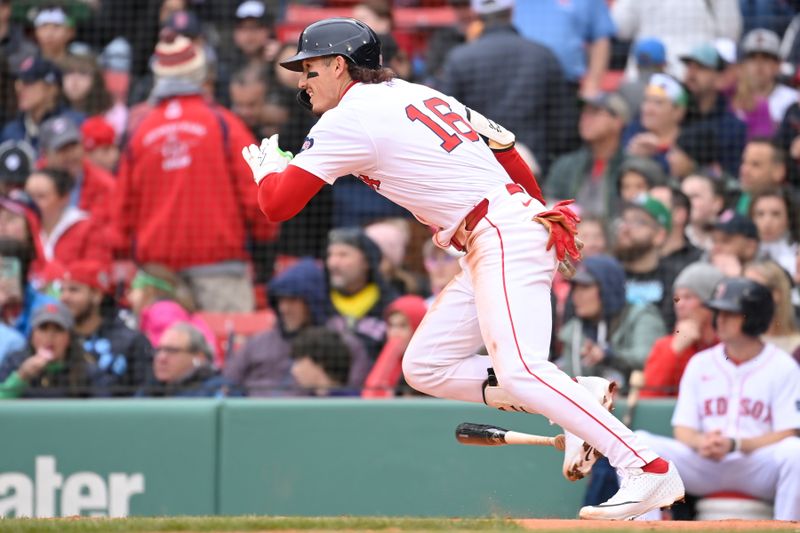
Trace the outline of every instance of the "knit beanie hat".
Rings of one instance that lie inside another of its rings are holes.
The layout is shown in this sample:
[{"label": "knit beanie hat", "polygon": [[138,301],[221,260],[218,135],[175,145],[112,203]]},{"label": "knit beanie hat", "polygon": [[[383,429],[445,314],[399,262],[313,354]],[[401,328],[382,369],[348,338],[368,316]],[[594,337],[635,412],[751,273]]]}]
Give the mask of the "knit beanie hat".
[{"label": "knit beanie hat", "polygon": [[699,297],[702,301],[709,301],[713,295],[715,288],[724,277],[723,273],[715,267],[707,263],[700,262],[696,262],[688,265],[682,270],[673,283],[673,289],[684,288],[689,289]]},{"label": "knit beanie hat", "polygon": [[174,35],[167,32],[162,32],[162,37],[155,49],[155,59],[152,65],[152,69],[157,78],[180,79],[193,82],[199,85],[205,81],[207,72],[206,56],[203,50],[186,37],[181,35]]}]

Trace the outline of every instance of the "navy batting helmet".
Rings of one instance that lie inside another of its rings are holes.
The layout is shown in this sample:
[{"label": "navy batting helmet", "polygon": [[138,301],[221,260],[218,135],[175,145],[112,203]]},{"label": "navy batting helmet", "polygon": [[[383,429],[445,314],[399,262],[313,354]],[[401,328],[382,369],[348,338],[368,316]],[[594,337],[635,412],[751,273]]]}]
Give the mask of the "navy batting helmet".
[{"label": "navy batting helmet", "polygon": [[327,19],[313,23],[304,29],[300,36],[297,54],[280,63],[283,67],[296,72],[302,72],[302,61],[310,58],[334,55],[341,55],[353,64],[371,69],[377,69],[381,67],[381,46],[379,38],[371,28],[362,22],[355,19],[342,17]]},{"label": "navy batting helmet", "polygon": [[745,278],[726,278],[718,284],[711,299],[704,304],[715,311],[725,311],[733,313],[740,313],[744,315],[744,321],[741,332],[746,335],[756,337],[766,332],[772,320],[774,313],[774,302],[770,290],[765,286]]}]

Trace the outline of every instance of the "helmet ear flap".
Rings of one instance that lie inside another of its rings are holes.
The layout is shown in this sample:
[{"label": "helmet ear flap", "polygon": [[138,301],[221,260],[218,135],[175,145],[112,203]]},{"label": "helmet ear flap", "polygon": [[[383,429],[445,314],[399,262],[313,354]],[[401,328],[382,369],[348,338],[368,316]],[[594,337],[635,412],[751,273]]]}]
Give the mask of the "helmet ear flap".
[{"label": "helmet ear flap", "polygon": [[309,110],[312,110],[312,105],[310,100],[310,96],[308,94],[305,90],[299,90],[296,96],[296,100],[300,105]]}]

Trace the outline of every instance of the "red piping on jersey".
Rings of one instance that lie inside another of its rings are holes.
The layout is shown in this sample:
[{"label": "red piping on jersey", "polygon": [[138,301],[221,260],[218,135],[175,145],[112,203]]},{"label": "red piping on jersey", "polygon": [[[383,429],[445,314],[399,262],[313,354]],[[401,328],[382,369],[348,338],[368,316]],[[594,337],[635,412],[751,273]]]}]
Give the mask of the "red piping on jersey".
[{"label": "red piping on jersey", "polygon": [[341,101],[344,97],[347,92],[355,85],[359,82],[356,81],[351,81],[345,89],[341,96],[340,95],[339,101]]},{"label": "red piping on jersey", "polygon": [[530,370],[523,357],[519,345],[511,311],[508,296],[505,272],[504,247],[501,233],[499,229],[488,217],[484,217],[487,222],[494,228],[497,233],[500,242],[501,254],[501,264],[504,295],[515,344],[519,358],[525,369],[532,377],[571,403],[590,418],[599,424],[610,433],[618,440],[646,465],[649,464],[620,437],[599,420],[589,413],[572,399],[545,381]]}]

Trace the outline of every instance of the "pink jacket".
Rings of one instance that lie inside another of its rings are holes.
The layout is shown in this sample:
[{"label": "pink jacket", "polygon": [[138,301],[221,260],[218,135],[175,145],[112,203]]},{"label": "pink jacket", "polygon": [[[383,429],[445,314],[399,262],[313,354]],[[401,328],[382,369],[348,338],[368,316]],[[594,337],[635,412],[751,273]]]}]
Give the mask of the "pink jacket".
[{"label": "pink jacket", "polygon": [[200,330],[211,347],[216,359],[218,345],[216,337],[206,322],[200,316],[189,314],[179,303],[168,300],[161,300],[147,307],[142,311],[140,319],[140,330],[150,341],[154,347],[158,346],[162,334],[173,324],[177,322],[188,322]]}]

